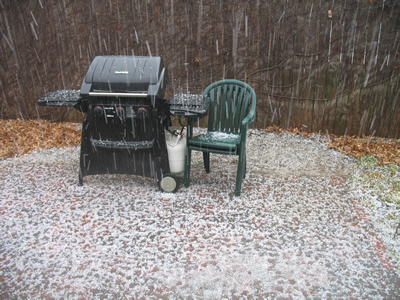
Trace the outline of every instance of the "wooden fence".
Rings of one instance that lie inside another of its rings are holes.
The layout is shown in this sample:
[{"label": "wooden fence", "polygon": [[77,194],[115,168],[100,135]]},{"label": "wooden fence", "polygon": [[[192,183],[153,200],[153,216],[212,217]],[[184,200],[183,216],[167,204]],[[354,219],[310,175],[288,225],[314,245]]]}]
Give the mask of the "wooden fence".
[{"label": "wooden fence", "polygon": [[210,83],[223,78],[233,78],[245,81],[255,88],[258,97],[257,128],[273,125],[302,128],[312,132],[326,131],[338,134],[359,135],[374,135],[399,138],[400,132],[399,79],[400,67],[400,0],[336,1],[321,0],[287,1],[232,0],[226,1],[167,1],[163,0],[141,1],[75,1],[71,0],[53,1],[2,0],[0,7],[0,118],[37,118],[81,120],[82,115],[71,110],[49,110],[38,108],[35,104],[37,99],[49,91],[61,89],[79,89],[89,64],[96,55],[161,55],[167,64],[170,80],[166,96],[181,92],[200,93]]}]

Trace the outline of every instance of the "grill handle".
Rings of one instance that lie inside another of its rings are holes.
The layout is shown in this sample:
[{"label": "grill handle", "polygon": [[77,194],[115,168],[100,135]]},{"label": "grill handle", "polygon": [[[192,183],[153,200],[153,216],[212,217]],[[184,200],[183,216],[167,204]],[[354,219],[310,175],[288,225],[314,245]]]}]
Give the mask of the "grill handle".
[{"label": "grill handle", "polygon": [[147,97],[147,94],[145,93],[124,93],[106,92],[89,92],[89,96],[94,96],[113,97],[138,97],[140,98]]}]

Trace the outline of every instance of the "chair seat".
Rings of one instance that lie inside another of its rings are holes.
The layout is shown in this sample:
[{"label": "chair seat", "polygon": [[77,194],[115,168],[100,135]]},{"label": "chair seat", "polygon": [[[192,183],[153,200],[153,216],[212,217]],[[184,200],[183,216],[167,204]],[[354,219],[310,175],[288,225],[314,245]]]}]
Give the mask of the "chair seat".
[{"label": "chair seat", "polygon": [[192,137],[189,141],[190,146],[193,146],[200,149],[208,149],[213,150],[211,149],[225,150],[228,152],[236,152],[237,147],[240,143],[240,135],[236,134],[221,132],[207,132],[209,133],[202,134]]}]

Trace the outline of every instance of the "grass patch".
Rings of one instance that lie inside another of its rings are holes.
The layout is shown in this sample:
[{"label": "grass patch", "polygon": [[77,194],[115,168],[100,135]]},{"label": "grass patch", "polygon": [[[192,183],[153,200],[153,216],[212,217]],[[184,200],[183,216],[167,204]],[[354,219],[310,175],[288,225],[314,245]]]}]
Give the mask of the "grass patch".
[{"label": "grass patch", "polygon": [[361,203],[375,221],[376,229],[381,232],[385,244],[387,248],[391,253],[396,262],[398,268],[400,271],[400,179],[400,164],[382,164],[381,160],[372,156],[366,156],[360,157],[359,162],[360,172],[351,177],[353,182],[362,192],[360,199]]},{"label": "grass patch", "polygon": [[378,200],[400,206],[400,165],[389,164],[385,165],[381,164],[380,160],[371,156],[365,156],[360,158],[359,165],[362,171],[361,174],[353,179],[363,190],[375,196]]}]

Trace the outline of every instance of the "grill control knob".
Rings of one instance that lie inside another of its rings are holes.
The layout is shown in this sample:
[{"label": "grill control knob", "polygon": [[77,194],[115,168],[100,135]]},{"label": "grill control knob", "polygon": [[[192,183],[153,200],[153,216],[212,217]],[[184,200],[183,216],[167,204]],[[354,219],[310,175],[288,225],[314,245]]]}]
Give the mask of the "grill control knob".
[{"label": "grill control knob", "polygon": [[96,106],[94,109],[94,115],[97,117],[99,117],[103,115],[103,108],[100,106]]},{"label": "grill control knob", "polygon": [[122,120],[126,119],[125,118],[125,109],[122,107],[120,106],[116,108],[116,115]]},{"label": "grill control knob", "polygon": [[143,107],[139,107],[137,110],[137,113],[139,117],[143,118],[148,116],[148,112],[147,108]]}]

